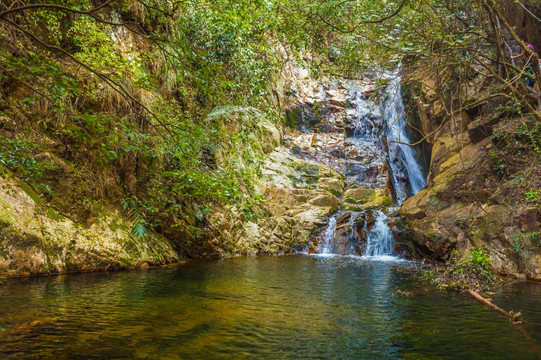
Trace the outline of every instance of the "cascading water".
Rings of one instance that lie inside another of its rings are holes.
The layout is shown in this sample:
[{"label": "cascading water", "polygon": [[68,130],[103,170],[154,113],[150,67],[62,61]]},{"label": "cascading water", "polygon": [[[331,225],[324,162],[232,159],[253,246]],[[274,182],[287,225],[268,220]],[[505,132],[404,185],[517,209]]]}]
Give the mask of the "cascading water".
[{"label": "cascading water", "polygon": [[[397,201],[401,203],[410,195],[416,194],[426,186],[426,181],[413,147],[406,145],[410,143],[410,138],[406,129],[405,110],[400,89],[399,69],[393,76],[388,86],[387,95],[384,100],[382,106],[389,156],[389,164]],[[387,217],[383,212],[377,210],[375,223],[368,234],[364,256],[377,259],[394,258],[394,239],[391,231],[386,221]],[[406,178],[409,184],[409,193],[405,183]]]},{"label": "cascading water", "polygon": [[376,219],[372,229],[368,232],[365,252],[363,256],[378,258],[393,257],[394,253],[394,239],[391,231],[386,222],[387,217],[382,211],[376,211]]},{"label": "cascading water", "polygon": [[[414,148],[405,144],[410,144],[410,137],[406,130],[405,111],[402,99],[400,87],[401,78],[397,71],[392,77],[388,86],[387,95],[383,102],[383,114],[386,125],[386,134],[389,152],[389,160],[396,196],[400,204],[403,201],[408,197],[408,193],[412,195],[416,194],[426,186],[426,181],[420,165],[417,160]],[[410,186],[410,191],[408,192],[404,182],[406,177]],[[404,167],[407,172],[404,174]]]},{"label": "cascading water", "polygon": [[[378,105],[370,96],[375,89],[366,83],[346,84],[341,88],[347,90],[347,103],[344,118],[338,115],[346,102],[340,99],[340,86],[322,91],[321,86],[310,99],[330,107],[324,109],[327,116],[315,128],[322,138],[326,140],[324,149],[326,157],[334,157],[335,161],[328,164],[345,175],[345,188],[341,208],[334,216],[330,217],[321,242],[317,249],[319,254],[361,254],[359,240],[365,234],[367,240],[363,257],[379,260],[395,260],[393,235],[386,222],[387,216],[381,211],[374,211],[375,220],[369,231],[365,224],[365,232],[361,234],[356,224],[366,221],[370,216],[361,209],[370,202],[361,197],[365,196],[368,200],[375,193],[389,195],[388,188],[389,180],[392,184],[396,202],[401,203],[409,196],[418,192],[426,185],[424,175],[416,157],[415,149],[401,143],[410,143],[405,111],[401,95],[399,70],[392,74],[386,74],[390,81],[386,89],[386,94]],[[308,121],[302,121],[301,131],[307,131]],[[340,143],[340,136],[344,137],[342,149],[335,145]],[[342,124],[337,124],[335,119],[344,119]],[[314,136],[311,141],[311,147],[314,147]],[[327,142],[333,144],[329,148]],[[308,154],[310,150],[303,150]],[[313,157],[318,161],[317,155]]]},{"label": "cascading water", "polygon": [[336,217],[333,216],[329,218],[329,219],[326,231],[324,237],[324,242],[320,252],[322,254],[332,254],[333,252],[333,245],[336,229],[337,224]]},{"label": "cascading water", "polygon": [[377,109],[372,108],[369,103],[363,98],[361,92],[356,92],[355,105],[356,103],[355,115],[357,119],[353,136],[354,139],[372,140],[376,139],[377,134],[376,130],[376,126],[370,117],[378,113]]}]

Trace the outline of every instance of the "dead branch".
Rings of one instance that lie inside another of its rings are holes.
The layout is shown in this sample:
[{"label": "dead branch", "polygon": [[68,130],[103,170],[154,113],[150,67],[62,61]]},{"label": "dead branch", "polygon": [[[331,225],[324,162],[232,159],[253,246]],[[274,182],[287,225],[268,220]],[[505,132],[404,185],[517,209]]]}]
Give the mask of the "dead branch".
[{"label": "dead branch", "polygon": [[465,291],[477,300],[483,303],[493,309],[501,313],[510,319],[515,323],[521,323],[522,321],[521,316],[521,312],[515,313],[508,312],[505,310],[499,307],[489,300],[480,295],[479,293],[473,290],[469,289]]}]

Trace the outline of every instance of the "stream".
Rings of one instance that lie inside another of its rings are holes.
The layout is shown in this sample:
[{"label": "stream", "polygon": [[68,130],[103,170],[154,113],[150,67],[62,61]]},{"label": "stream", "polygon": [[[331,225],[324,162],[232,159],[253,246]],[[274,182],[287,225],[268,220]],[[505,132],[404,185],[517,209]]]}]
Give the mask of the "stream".
[{"label": "stream", "polygon": [[[532,346],[509,320],[465,295],[438,291],[428,285],[411,267],[411,263],[370,261],[348,256],[318,256],[292,255],[277,257],[255,257],[207,261],[193,261],[177,267],[134,272],[82,274],[77,275],[9,280],[8,286],[0,287],[0,309],[4,331],[0,333],[0,359],[310,359],[537,359]],[[496,303],[506,309],[523,310],[524,318],[532,322],[541,322],[541,311],[538,300],[541,295],[541,286],[529,283],[518,283],[503,287],[493,298]],[[541,327],[530,323],[522,325],[535,342],[541,343]]]}]

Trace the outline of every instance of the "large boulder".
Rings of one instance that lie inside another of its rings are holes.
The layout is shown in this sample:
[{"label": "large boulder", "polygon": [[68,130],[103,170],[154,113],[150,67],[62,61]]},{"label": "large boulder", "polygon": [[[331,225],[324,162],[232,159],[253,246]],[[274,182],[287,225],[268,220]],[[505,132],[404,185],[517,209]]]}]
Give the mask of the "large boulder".
[{"label": "large boulder", "polygon": [[104,209],[99,217],[90,224],[82,224],[64,216],[54,209],[41,203],[39,196],[26,185],[5,177],[0,177],[0,276],[17,276],[61,273],[77,271],[87,271],[120,269],[161,264],[178,261],[178,255],[169,241],[161,236],[151,233],[144,238],[133,236],[131,232],[133,223],[117,212]]},{"label": "large boulder", "polygon": [[338,209],[339,201],[337,197],[343,193],[343,180],[339,173],[327,166],[303,161],[284,148],[278,148],[269,154],[263,166],[262,174],[257,191],[265,198],[263,213],[251,220],[246,218],[246,212],[236,206],[229,206],[223,209],[217,209],[209,220],[223,255],[229,256],[238,254],[279,253],[305,248],[308,243],[327,222],[328,217]]}]

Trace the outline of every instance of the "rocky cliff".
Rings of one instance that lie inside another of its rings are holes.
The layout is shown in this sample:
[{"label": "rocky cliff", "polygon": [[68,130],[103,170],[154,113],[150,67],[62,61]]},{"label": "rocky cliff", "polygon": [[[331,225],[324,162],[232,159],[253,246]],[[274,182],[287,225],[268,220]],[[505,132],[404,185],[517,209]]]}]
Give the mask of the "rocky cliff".
[{"label": "rocky cliff", "polygon": [[[219,244],[219,252],[223,255],[290,252],[295,250],[314,251],[320,248],[324,229],[330,216],[336,213],[338,222],[336,236],[338,253],[363,253],[362,244],[366,240],[365,225],[369,228],[376,220],[370,209],[386,207],[393,203],[393,192],[388,164],[383,120],[377,104],[367,99],[372,95],[377,100],[374,82],[324,79],[318,80],[312,79],[306,70],[289,65],[285,71],[284,84],[286,95],[283,99],[286,117],[282,145],[265,154],[257,190],[263,199],[260,215],[251,219],[247,211],[236,206],[231,206],[215,213],[210,220],[215,244]],[[275,144],[277,139],[262,138],[256,143]]]},{"label": "rocky cliff", "polygon": [[434,77],[426,76],[418,83],[421,95],[417,103],[420,113],[418,126],[428,133],[433,132],[430,170],[427,188],[404,202],[400,210],[404,225],[403,239],[411,242],[418,256],[443,261],[449,260],[452,251],[456,249],[463,253],[472,246],[487,249],[495,270],[500,273],[536,279],[541,278],[541,159],[541,125],[534,115],[522,115],[518,113],[516,103],[485,96],[488,90],[482,76],[469,84],[471,93],[483,100],[476,107],[455,115],[450,121],[441,124],[443,104],[434,96]]},{"label": "rocky cliff", "polygon": [[90,225],[80,223],[60,213],[54,208],[40,200],[39,196],[27,185],[8,177],[0,177],[0,275],[5,276],[23,276],[39,274],[52,274],[79,271],[114,270],[163,264],[178,261],[179,257],[170,241],[157,234],[151,234],[143,239],[132,235],[131,230],[133,224],[117,211],[104,209],[100,212],[101,216],[93,221]]}]

